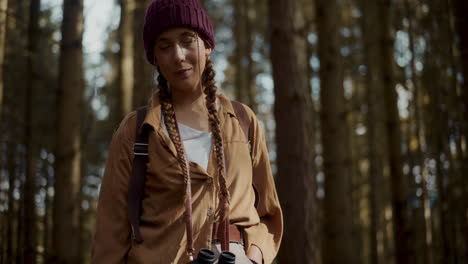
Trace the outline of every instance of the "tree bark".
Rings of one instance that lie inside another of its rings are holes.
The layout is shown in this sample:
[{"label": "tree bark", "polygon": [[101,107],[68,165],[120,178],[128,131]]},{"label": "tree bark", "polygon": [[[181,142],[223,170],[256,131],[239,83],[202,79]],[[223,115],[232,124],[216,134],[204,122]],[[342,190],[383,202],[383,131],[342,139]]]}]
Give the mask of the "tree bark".
[{"label": "tree bark", "polygon": [[247,77],[245,73],[246,65],[247,64],[246,57],[246,40],[247,18],[246,19],[244,4],[245,6],[245,0],[232,0],[233,4],[234,32],[233,30],[235,41],[234,59],[235,73],[235,96],[238,101],[249,104],[247,88],[248,90],[247,81]]},{"label": "tree bark", "polygon": [[121,82],[120,86],[121,88],[120,97],[121,112],[120,114],[122,118],[125,114],[131,111],[133,106],[132,103],[134,80],[134,54],[133,19],[134,11],[136,7],[136,4],[134,0],[121,0],[121,20],[120,24],[121,66],[121,75],[120,73]]},{"label": "tree bark", "polygon": [[377,4],[375,1],[367,2],[363,0],[359,2],[363,14],[361,18],[361,25],[362,29],[365,54],[364,60],[366,65],[366,95],[367,113],[366,120],[368,151],[367,156],[369,160],[369,179],[370,189],[369,193],[370,213],[370,256],[369,263],[374,264],[387,262],[384,254],[378,254],[378,248],[384,248],[382,241],[378,239],[378,232],[385,228],[384,224],[383,205],[383,175],[384,161],[386,157],[384,151],[386,144],[387,137],[383,115],[384,109],[382,106],[383,90],[383,85],[380,74],[380,67],[378,39],[378,24],[379,18],[377,12]]},{"label": "tree bark", "polygon": [[60,59],[58,96],[57,136],[55,155],[55,190],[53,220],[54,218],[53,244],[56,261],[60,263],[76,263],[79,258],[77,250],[79,239],[78,229],[79,225],[79,200],[81,148],[81,118],[83,110],[83,92],[84,88],[83,73],[83,52],[82,48],[83,22],[83,0],[64,0],[63,7],[62,40],[60,45],[61,49]]},{"label": "tree bark", "polygon": [[8,216],[7,239],[7,243],[6,260],[11,263],[15,259],[16,253],[13,237],[15,233],[15,224],[19,218],[15,217],[15,209],[14,192],[15,188],[16,168],[15,156],[17,152],[15,150],[16,145],[13,139],[13,133],[10,132],[10,137],[8,145],[8,157],[7,161],[8,175],[8,181],[9,185],[8,194]]},{"label": "tree bark", "polygon": [[0,0],[0,120],[2,119],[3,97],[4,99],[3,93],[4,95],[4,79],[3,75],[4,63],[5,54],[6,38],[7,13],[8,7],[8,0]]},{"label": "tree bark", "polygon": [[[431,248],[431,242],[427,239],[431,234],[430,212],[427,187],[427,180],[428,172],[425,167],[425,157],[422,150],[422,146],[424,139],[424,132],[421,128],[423,117],[421,111],[420,83],[417,75],[416,66],[416,50],[414,40],[415,28],[412,21],[417,19],[415,8],[411,5],[409,0],[405,0],[405,7],[407,12],[408,24],[409,47],[412,55],[410,62],[413,99],[412,110],[415,121],[410,123],[410,136],[409,145],[410,151],[416,151],[415,162],[419,169],[420,182],[416,184],[416,199],[420,202],[420,207],[415,209],[414,218],[415,227],[413,227],[414,233],[413,237],[415,250],[416,263],[421,263],[430,264],[432,261],[430,246]],[[411,165],[410,170],[410,175],[415,176],[413,172]],[[421,190],[421,194],[418,196],[417,188]],[[412,148],[412,139],[414,139],[415,144]],[[414,182],[414,176],[410,179]],[[419,5],[416,1],[415,6]]]},{"label": "tree bark", "polygon": [[413,253],[408,242],[409,238],[409,221],[407,213],[408,209],[407,198],[408,198],[407,187],[407,183],[404,178],[402,168],[401,136],[399,114],[397,107],[397,94],[395,88],[393,48],[393,35],[391,27],[391,0],[378,0],[378,13],[380,20],[379,40],[381,48],[381,78],[384,83],[386,115],[386,128],[388,132],[388,144],[392,200],[393,212],[392,217],[393,225],[395,253],[396,263],[403,264],[407,264],[412,257]]},{"label": "tree bark", "polygon": [[318,51],[320,62],[320,77],[321,125],[325,178],[324,217],[323,251],[323,263],[358,263],[359,261],[355,251],[352,236],[351,207],[351,200],[349,199],[351,178],[351,166],[349,149],[347,121],[344,105],[343,76],[343,66],[340,51],[341,42],[339,33],[341,21],[340,7],[336,0],[316,0],[317,29],[318,33]]},{"label": "tree bark", "polygon": [[35,177],[36,167],[36,149],[33,124],[34,117],[33,116],[33,102],[34,92],[37,86],[37,81],[38,73],[36,70],[36,59],[38,51],[39,33],[40,0],[32,0],[30,3],[28,31],[27,58],[27,90],[25,94],[26,99],[25,106],[25,137],[26,153],[25,157],[26,173],[25,177],[24,210],[25,223],[24,230],[24,259],[26,263],[36,264],[36,218],[37,220],[35,203],[36,183]]},{"label": "tree bark", "polygon": [[[284,229],[288,231],[284,233],[282,245],[278,258],[278,263],[314,263],[316,239],[313,233],[314,228],[312,221],[316,212],[314,202],[315,192],[312,159],[310,130],[313,119],[310,113],[311,97],[307,82],[307,75],[305,49],[305,39],[301,34],[294,34],[304,25],[297,0],[269,0],[270,41],[271,45],[270,56],[272,64],[275,98],[274,111],[276,124],[277,160],[278,167],[277,176],[277,185],[280,199],[285,216]],[[294,130],[294,136],[290,135]]]},{"label": "tree bark", "polygon": [[147,105],[148,99],[150,98],[152,91],[152,74],[155,69],[152,65],[147,62],[143,46],[143,40],[142,35],[143,29],[143,25],[145,13],[147,0],[132,0],[135,1],[135,6],[133,20],[133,34],[134,42],[133,50],[134,54],[133,59],[134,75],[133,98],[133,109]]},{"label": "tree bark", "polygon": [[[458,45],[460,54],[463,82],[461,90],[461,95],[464,109],[462,117],[463,118],[462,127],[465,143],[468,142],[468,16],[467,18],[468,10],[468,2],[464,0],[452,0],[452,5],[455,16],[455,26],[459,40],[458,41]],[[463,216],[461,225],[462,227],[463,239],[465,247],[463,254],[462,259],[468,259],[468,185],[468,181],[466,175],[468,175],[468,149],[465,147],[465,152],[461,153],[463,158],[462,165],[462,182],[461,182],[463,197],[462,210],[461,215]]]}]

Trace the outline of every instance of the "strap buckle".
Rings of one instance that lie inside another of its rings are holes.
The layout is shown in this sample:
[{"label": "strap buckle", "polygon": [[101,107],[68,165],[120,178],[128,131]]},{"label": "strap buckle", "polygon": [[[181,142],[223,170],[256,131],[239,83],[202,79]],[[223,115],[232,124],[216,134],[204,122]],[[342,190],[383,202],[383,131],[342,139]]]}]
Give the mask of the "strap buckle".
[{"label": "strap buckle", "polygon": [[144,143],[134,143],[133,149],[135,157],[136,156],[148,156],[148,144]]}]

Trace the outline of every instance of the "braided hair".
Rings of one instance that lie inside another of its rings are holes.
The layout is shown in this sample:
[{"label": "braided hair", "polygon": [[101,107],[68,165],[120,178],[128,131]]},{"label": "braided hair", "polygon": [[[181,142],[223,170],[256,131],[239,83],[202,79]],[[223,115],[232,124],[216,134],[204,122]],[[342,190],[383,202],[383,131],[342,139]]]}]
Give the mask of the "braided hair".
[{"label": "braided hair", "polygon": [[[229,193],[227,186],[224,163],[224,156],[222,135],[220,127],[220,121],[218,117],[218,113],[216,107],[216,97],[217,87],[215,81],[215,71],[213,67],[213,62],[208,58],[202,76],[202,84],[206,98],[206,106],[208,110],[208,117],[211,131],[212,131],[214,147],[220,191],[219,195],[220,207],[217,208],[217,213],[220,221],[227,219],[229,212]],[[158,81],[159,93],[159,99],[161,103],[164,120],[170,139],[174,143],[177,153],[177,159],[182,171],[185,186],[190,185],[189,167],[178,128],[172,98],[167,81],[159,71]],[[184,201],[187,203],[190,193],[185,193]],[[190,209],[191,212],[191,204]]]}]

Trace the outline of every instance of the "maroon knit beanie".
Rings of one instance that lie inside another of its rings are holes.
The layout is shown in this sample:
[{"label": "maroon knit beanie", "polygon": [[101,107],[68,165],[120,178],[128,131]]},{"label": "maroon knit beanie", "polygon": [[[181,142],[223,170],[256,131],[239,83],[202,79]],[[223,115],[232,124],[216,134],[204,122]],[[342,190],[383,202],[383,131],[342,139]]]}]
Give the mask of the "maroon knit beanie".
[{"label": "maroon knit beanie", "polygon": [[152,0],[152,1],[146,10],[143,29],[143,37],[145,53],[148,61],[152,64],[154,64],[154,43],[157,37],[163,32],[168,29],[181,26],[190,28],[197,32],[212,49],[215,45],[213,26],[205,11],[198,0]]}]

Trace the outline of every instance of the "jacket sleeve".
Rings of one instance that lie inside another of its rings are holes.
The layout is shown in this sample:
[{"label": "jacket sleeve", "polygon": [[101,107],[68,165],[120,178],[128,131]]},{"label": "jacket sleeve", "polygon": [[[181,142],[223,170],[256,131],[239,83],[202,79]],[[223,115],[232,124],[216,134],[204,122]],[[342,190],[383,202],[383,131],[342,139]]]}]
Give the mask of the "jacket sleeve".
[{"label": "jacket sleeve", "polygon": [[131,128],[136,125],[135,114],[131,113],[125,117],[121,124],[113,136],[109,149],[107,161],[98,199],[96,226],[91,255],[92,263],[125,263],[126,256],[131,246],[131,232],[127,210],[127,195],[128,184],[130,176],[133,156],[133,142],[134,136]]},{"label": "jacket sleeve", "polygon": [[274,179],[272,174],[268,152],[264,135],[253,112],[247,107],[249,114],[252,118],[253,126],[250,128],[253,129],[252,151],[253,163],[253,185],[257,192],[258,199],[257,211],[261,221],[256,225],[244,228],[247,253],[252,244],[256,245],[261,251],[263,255],[263,263],[270,264],[273,260],[278,252],[282,236],[283,228],[283,223],[282,212],[276,190]]}]

